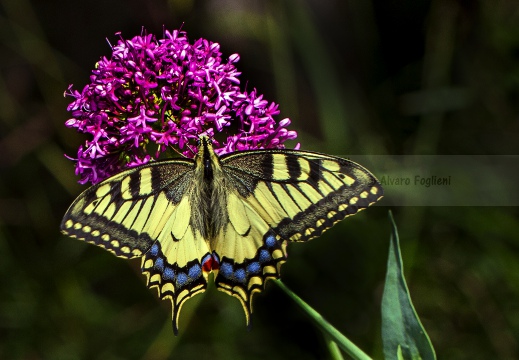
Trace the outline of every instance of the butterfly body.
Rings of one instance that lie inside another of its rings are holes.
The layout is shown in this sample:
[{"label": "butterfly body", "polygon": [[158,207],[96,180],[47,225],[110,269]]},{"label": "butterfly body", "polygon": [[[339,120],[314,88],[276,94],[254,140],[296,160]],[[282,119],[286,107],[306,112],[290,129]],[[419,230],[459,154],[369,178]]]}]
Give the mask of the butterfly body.
[{"label": "butterfly body", "polygon": [[65,234],[100,246],[123,258],[142,257],[142,272],[147,276],[147,287],[156,287],[162,299],[170,299],[172,303],[174,331],[178,332],[178,315],[185,300],[206,289],[209,272],[215,273],[215,284],[218,289],[238,298],[243,306],[248,325],[252,311],[252,296],[263,289],[268,278],[279,278],[280,267],[286,260],[286,246],[288,241],[306,241],[318,236],[337,222],[367,207],[382,197],[382,189],[375,177],[360,165],[347,160],[323,154],[292,150],[253,150],[233,153],[219,157],[214,153],[210,139],[202,135],[195,159],[178,159],[155,162],[124,171],[88,189],[77,198],[64,216],[61,227]]}]

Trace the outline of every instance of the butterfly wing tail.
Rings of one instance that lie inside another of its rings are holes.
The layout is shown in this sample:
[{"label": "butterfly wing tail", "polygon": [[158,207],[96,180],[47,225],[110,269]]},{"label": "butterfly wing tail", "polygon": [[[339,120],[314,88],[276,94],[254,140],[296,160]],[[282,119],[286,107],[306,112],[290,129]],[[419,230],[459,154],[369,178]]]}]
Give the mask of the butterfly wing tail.
[{"label": "butterfly wing tail", "polygon": [[188,237],[165,244],[158,241],[152,245],[150,249],[142,259],[142,272],[147,276],[147,286],[150,288],[157,288],[161,299],[169,299],[172,304],[172,324],[175,335],[178,335],[179,321],[179,316],[182,306],[186,300],[197,294],[204,292],[207,288],[208,272],[204,267],[204,264],[210,256],[204,241],[198,241],[198,246],[192,246],[197,243],[197,240],[189,236]]},{"label": "butterfly wing tail", "polygon": [[[254,294],[263,290],[268,279],[279,279],[281,266],[285,262],[287,257],[286,248],[287,243],[269,229],[262,238],[262,245],[258,247],[252,257],[240,258],[222,257],[218,273],[215,279],[215,284],[217,289],[237,298],[241,304],[245,313],[246,321],[248,328],[251,329],[251,315],[253,311],[252,299]],[[245,237],[241,242],[252,242],[252,237]]]}]

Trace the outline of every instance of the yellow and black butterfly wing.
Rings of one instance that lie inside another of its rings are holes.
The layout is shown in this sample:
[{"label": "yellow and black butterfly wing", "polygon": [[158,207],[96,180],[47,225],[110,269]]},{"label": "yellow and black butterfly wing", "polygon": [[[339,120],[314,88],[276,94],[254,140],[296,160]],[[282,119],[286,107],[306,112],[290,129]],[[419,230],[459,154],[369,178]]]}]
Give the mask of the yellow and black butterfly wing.
[{"label": "yellow and black butterfly wing", "polygon": [[337,222],[366,208],[380,199],[384,192],[378,180],[366,169],[354,162],[337,157],[313,152],[290,150],[267,150],[263,151],[242,152],[230,155],[221,159],[224,172],[240,195],[271,227],[275,233],[285,240],[294,241],[306,241],[319,236]]},{"label": "yellow and black butterfly wing", "polygon": [[142,271],[147,277],[147,284],[149,288],[157,287],[161,298],[169,298],[172,303],[174,332],[178,330],[178,315],[183,302],[192,296],[205,290],[207,286],[207,272],[203,272],[203,263],[210,254],[207,244],[190,225],[191,207],[189,196],[193,180],[194,164],[192,160],[184,159],[159,162],[128,170],[107,179],[83,192],[70,207],[62,220],[61,229],[63,233],[102,247],[120,257],[127,258],[142,257]]},{"label": "yellow and black butterfly wing", "polygon": [[248,323],[252,309],[251,297],[254,293],[262,290],[267,279],[279,277],[280,266],[286,259],[286,241],[306,241],[319,236],[337,222],[371,205],[382,197],[383,191],[379,182],[370,172],[361,166],[348,160],[318,153],[289,150],[266,150],[264,151],[248,151],[232,154],[221,158],[221,164],[229,186],[228,204],[229,224],[215,242],[213,248],[221,256],[220,270],[215,280],[217,288],[237,297],[243,305]]},{"label": "yellow and black butterfly wing", "polygon": [[251,324],[252,302],[252,295],[263,290],[265,282],[270,278],[278,278],[281,266],[286,260],[286,242],[273,232],[264,215],[259,213],[247,200],[241,197],[239,193],[231,188],[227,195],[228,224],[210,245],[220,257],[219,271],[215,279],[215,283],[218,289],[238,298],[244,308],[247,325]]}]

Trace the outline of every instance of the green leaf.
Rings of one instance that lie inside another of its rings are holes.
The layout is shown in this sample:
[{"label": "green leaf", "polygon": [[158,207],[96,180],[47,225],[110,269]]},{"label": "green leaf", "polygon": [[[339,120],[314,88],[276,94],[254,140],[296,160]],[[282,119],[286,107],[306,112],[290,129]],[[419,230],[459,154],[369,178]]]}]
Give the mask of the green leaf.
[{"label": "green leaf", "polygon": [[433,347],[427,334],[421,323],[413,306],[403,273],[403,265],[400,251],[399,242],[398,231],[391,212],[389,212],[389,216],[392,227],[386,278],[382,302],[382,336],[385,360],[402,359],[413,359],[434,360],[436,357]]},{"label": "green leaf", "polygon": [[301,307],[312,319],[316,323],[323,333],[337,344],[337,346],[343,350],[355,360],[371,360],[371,358],[335,328],[327,321],[323,317],[283,284],[280,279],[274,282]]}]

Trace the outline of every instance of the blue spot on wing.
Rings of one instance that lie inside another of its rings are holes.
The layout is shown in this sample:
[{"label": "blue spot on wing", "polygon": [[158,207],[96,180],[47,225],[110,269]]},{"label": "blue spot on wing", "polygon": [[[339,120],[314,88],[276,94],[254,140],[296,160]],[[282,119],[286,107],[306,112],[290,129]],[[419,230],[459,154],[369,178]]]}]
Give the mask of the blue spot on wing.
[{"label": "blue spot on wing", "polygon": [[234,272],[235,279],[239,282],[245,282],[246,278],[246,273],[244,269],[239,269]]},{"label": "blue spot on wing", "polygon": [[260,272],[261,268],[261,266],[259,262],[251,262],[251,263],[247,265],[247,272],[251,274],[255,274]]},{"label": "blue spot on wing", "polygon": [[276,244],[276,239],[274,235],[269,233],[265,240],[265,243],[268,248],[274,247]]},{"label": "blue spot on wing", "polygon": [[174,270],[168,267],[166,267],[163,272],[162,276],[164,280],[173,280],[175,276]]},{"label": "blue spot on wing", "polygon": [[201,268],[199,264],[194,264],[188,271],[188,277],[192,280],[194,280],[201,276]]},{"label": "blue spot on wing", "polygon": [[219,272],[225,277],[227,278],[231,278],[233,274],[233,266],[229,263],[225,262],[221,264]]},{"label": "blue spot on wing", "polygon": [[177,287],[180,287],[186,284],[188,281],[189,280],[188,275],[187,275],[184,273],[179,273],[177,276],[176,283],[177,281]]},{"label": "blue spot on wing", "polygon": [[163,258],[160,257],[156,259],[154,264],[154,268],[159,271],[163,271],[164,267],[164,262]]},{"label": "blue spot on wing", "polygon": [[271,258],[270,254],[268,250],[263,249],[261,250],[260,250],[258,258],[261,263],[263,263],[267,262],[271,260]]},{"label": "blue spot on wing", "polygon": [[155,245],[154,243],[150,249],[150,254],[155,257],[156,256],[158,255],[159,251],[159,245],[155,243]]}]

